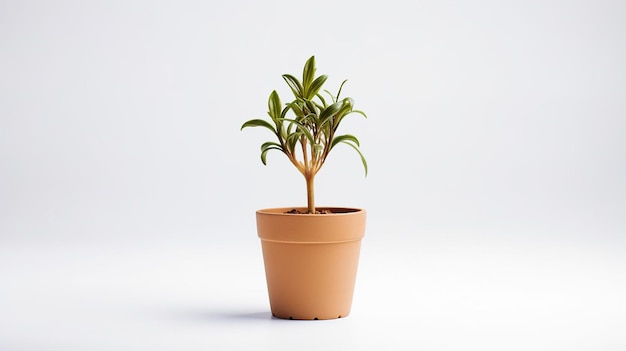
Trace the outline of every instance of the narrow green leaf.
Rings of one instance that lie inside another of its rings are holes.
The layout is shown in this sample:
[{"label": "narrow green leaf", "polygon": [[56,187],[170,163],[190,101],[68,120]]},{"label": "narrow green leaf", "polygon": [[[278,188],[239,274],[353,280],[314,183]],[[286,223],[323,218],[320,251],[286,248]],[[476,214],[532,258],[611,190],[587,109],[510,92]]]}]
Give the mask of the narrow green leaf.
[{"label": "narrow green leaf", "polygon": [[356,113],[361,115],[366,118],[367,118],[367,116],[363,111],[359,110],[352,110],[351,113]]},{"label": "narrow green leaf", "polygon": [[316,68],[315,65],[315,57],[311,56],[306,62],[303,71],[303,88],[302,92],[304,93],[303,95],[309,96],[310,88],[314,78]]},{"label": "narrow green leaf", "polygon": [[347,80],[348,79],[344,80],[341,84],[336,97],[336,101],[338,101],[340,97],[341,92],[344,85],[347,81]]},{"label": "narrow green leaf", "polygon": [[317,104],[320,109],[323,109],[327,107],[328,106],[325,100],[322,95],[318,93],[318,94],[315,95],[320,99],[320,100],[322,103],[322,105]]},{"label": "narrow green leaf", "polygon": [[290,153],[293,154],[295,153],[295,147],[301,135],[301,133],[296,133],[290,134],[286,141],[286,144],[288,148]]},{"label": "narrow green leaf", "polygon": [[356,137],[352,135],[346,134],[347,135],[342,135],[334,137],[332,142],[331,145],[331,149],[337,145],[338,143],[350,141],[360,147],[360,143]]},{"label": "narrow green leaf", "polygon": [[267,128],[273,132],[275,134],[277,134],[277,132],[273,126],[268,122],[264,120],[258,119],[253,119],[246,122],[241,126],[240,130],[242,130],[247,127],[263,127]]},{"label": "narrow green leaf", "polygon": [[274,147],[280,149],[282,152],[282,146],[278,143],[269,141],[264,143],[261,146],[261,151]]},{"label": "narrow green leaf", "polygon": [[268,151],[272,150],[276,150],[283,151],[282,148],[270,147],[263,149],[261,153],[261,160],[264,165],[266,165],[267,164],[266,159]]},{"label": "narrow green leaf", "polygon": [[285,118],[287,112],[291,109],[297,117],[302,118],[304,117],[304,114],[300,105],[295,101],[292,102],[287,104],[285,109],[281,115],[281,118]]},{"label": "narrow green leaf", "polygon": [[280,118],[280,121],[287,122],[291,124],[292,125],[296,126],[298,128],[306,128],[300,121],[292,119],[286,118]]},{"label": "narrow green leaf", "polygon": [[364,167],[365,172],[365,176],[367,176],[368,172],[368,166],[366,161],[363,155],[357,146],[347,141],[343,141],[343,143],[348,145],[352,147],[359,155],[361,159],[362,163]]},{"label": "narrow green leaf", "polygon": [[356,110],[352,110],[345,113],[338,113],[337,116],[338,116],[335,122],[334,128],[337,129],[339,125],[343,120],[345,117],[353,113],[356,113],[361,115],[367,118],[367,116],[362,111]]},{"label": "narrow green leaf", "polygon": [[325,89],[324,92],[326,92],[330,97],[332,102],[335,103],[338,101],[336,100],[334,95],[329,91]]},{"label": "narrow green leaf", "polygon": [[310,84],[310,88],[306,91],[306,95],[307,99],[311,99],[316,95],[317,95],[320,90],[326,81],[328,77],[326,75],[322,75],[318,77]]},{"label": "narrow green leaf", "polygon": [[342,100],[342,104],[340,109],[337,113],[340,117],[339,119],[348,114],[352,111],[353,105],[353,100],[350,98],[346,98]]},{"label": "narrow green leaf", "polygon": [[[313,100],[311,100],[311,102],[317,109],[318,110],[324,110],[327,106],[324,105],[326,104],[321,104]],[[319,98],[319,93],[318,96]]]},{"label": "narrow green leaf", "polygon": [[307,100],[306,102],[305,100],[305,105],[309,112],[309,114],[313,114],[317,116],[318,112],[317,110],[317,106],[309,100]]},{"label": "narrow green leaf", "polygon": [[301,83],[299,82],[297,78],[292,75],[288,74],[281,75],[291,89],[294,95],[294,96],[298,97],[303,96],[303,87]]},{"label": "narrow green leaf", "polygon": [[276,119],[281,117],[282,108],[282,104],[279,96],[275,89],[270,95],[269,99],[268,100],[268,107],[269,113],[271,117],[275,122],[277,120]]},{"label": "narrow green leaf", "polygon": [[326,108],[325,110],[321,111],[320,116],[320,124],[323,124],[333,116],[342,108],[342,102],[336,102]]},{"label": "narrow green leaf", "polygon": [[297,124],[297,129],[304,134],[311,145],[315,144],[315,141],[313,136],[310,131],[306,127],[299,124],[298,126]]},{"label": "narrow green leaf", "polygon": [[315,144],[314,138],[310,131],[306,126],[299,122],[295,120],[284,118],[279,119],[283,121],[289,122],[296,127],[297,131],[302,133],[307,139],[311,145]]}]

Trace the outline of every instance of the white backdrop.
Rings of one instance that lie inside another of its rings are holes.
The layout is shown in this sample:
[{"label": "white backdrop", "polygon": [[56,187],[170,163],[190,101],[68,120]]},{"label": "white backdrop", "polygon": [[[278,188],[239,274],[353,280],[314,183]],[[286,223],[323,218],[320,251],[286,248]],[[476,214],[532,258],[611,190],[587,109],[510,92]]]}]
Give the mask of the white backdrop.
[{"label": "white backdrop", "polygon": [[[286,73],[300,74],[305,59],[316,54],[319,74],[328,74],[330,91],[348,78],[344,91],[370,117],[366,120],[355,115],[343,128],[359,137],[371,170],[365,179],[358,156],[350,148],[337,149],[317,178],[317,204],[368,208],[368,230],[363,261],[371,268],[393,263],[392,256],[424,259],[424,246],[455,247],[459,253],[501,245],[519,248],[521,256],[532,261],[536,254],[550,261],[551,249],[578,248],[567,254],[573,264],[582,256],[597,264],[590,272],[607,271],[611,297],[624,291],[626,240],[626,37],[626,4],[619,1],[387,1],[382,3],[351,1],[204,1],[4,1],[0,2],[0,247],[4,248],[0,269],[7,285],[20,277],[21,251],[55,260],[55,247],[70,255],[100,247],[126,248],[131,258],[149,246],[215,249],[237,255],[246,252],[260,254],[253,221],[256,208],[305,205],[305,182],[280,153],[269,154],[267,168],[259,161],[259,147],[270,135],[257,129],[238,131],[244,120],[266,116],[267,98],[273,88],[286,96],[289,91],[279,75]],[[28,306],[21,289],[6,291],[0,305]],[[36,328],[24,317],[21,324],[5,314],[0,324],[20,330]],[[22,339],[0,332],[0,345],[21,345]],[[612,310],[601,316],[621,321]],[[51,256],[31,253],[36,246]],[[612,333],[607,341],[625,341]],[[540,254],[526,249],[549,247]]]}]

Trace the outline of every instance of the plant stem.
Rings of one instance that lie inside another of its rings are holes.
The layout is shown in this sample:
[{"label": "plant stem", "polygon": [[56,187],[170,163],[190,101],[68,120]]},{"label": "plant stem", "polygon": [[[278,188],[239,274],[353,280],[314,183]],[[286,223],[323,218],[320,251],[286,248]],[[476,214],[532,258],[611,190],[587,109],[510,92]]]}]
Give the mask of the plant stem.
[{"label": "plant stem", "polygon": [[305,174],[306,183],[307,189],[307,202],[308,210],[307,208],[308,213],[315,213],[314,194],[314,181],[315,173],[310,173],[312,174]]}]

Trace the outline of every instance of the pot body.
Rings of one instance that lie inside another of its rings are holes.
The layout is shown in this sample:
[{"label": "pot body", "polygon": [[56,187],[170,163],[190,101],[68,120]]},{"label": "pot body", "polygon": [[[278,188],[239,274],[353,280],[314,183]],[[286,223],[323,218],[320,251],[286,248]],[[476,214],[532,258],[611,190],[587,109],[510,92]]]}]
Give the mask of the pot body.
[{"label": "pot body", "polygon": [[366,213],[363,209],[340,208],[329,208],[332,214],[291,214],[285,213],[293,208],[260,209],[256,214],[258,235],[261,239],[271,311],[275,317],[289,319],[330,319],[346,317],[350,313],[360,251],[361,241],[364,235]]}]

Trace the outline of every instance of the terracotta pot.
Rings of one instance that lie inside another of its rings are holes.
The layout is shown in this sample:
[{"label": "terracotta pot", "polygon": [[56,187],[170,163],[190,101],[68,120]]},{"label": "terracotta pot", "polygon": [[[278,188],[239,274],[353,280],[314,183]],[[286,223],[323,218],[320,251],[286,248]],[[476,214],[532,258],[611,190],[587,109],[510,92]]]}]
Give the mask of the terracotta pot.
[{"label": "terracotta pot", "polygon": [[[256,212],[258,234],[261,239],[271,311],[275,317],[287,319],[330,319],[346,317],[350,313],[359,257],[361,241],[365,231],[366,211],[361,209],[343,208],[328,208],[333,214],[292,214],[284,213],[294,208],[262,209]],[[296,208],[303,211],[307,209]]]}]

